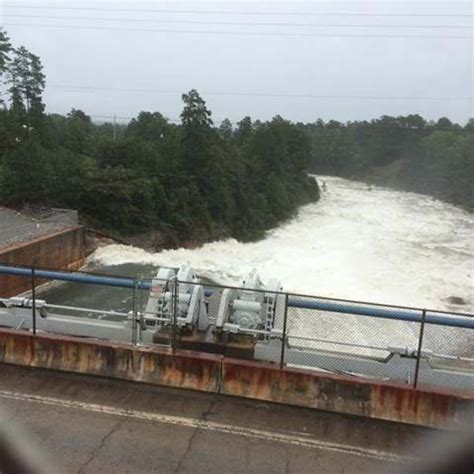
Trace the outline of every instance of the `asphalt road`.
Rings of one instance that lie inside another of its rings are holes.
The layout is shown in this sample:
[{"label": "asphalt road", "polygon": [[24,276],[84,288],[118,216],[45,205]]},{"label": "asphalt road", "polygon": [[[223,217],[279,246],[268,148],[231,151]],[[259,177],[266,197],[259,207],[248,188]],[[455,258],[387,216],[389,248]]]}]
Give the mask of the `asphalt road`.
[{"label": "asphalt road", "polygon": [[22,447],[36,447],[42,459],[38,465],[49,464],[46,472],[77,473],[266,473],[357,473],[386,472],[411,458],[414,442],[431,430],[410,426],[327,413],[320,411],[189,391],[169,389],[135,383],[4,365],[0,364],[0,407],[5,415],[0,424],[12,434],[18,424],[27,438],[20,441]]}]

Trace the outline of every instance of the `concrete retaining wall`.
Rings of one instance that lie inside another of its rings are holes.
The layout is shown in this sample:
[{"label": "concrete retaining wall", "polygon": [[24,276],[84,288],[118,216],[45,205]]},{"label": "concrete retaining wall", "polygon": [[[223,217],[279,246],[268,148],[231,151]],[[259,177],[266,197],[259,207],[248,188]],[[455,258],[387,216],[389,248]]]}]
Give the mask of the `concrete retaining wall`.
[{"label": "concrete retaining wall", "polygon": [[445,427],[451,424],[462,424],[462,412],[470,405],[474,405],[474,400],[466,396],[435,392],[426,389],[416,390],[403,386],[388,384],[381,384],[371,381],[334,375],[322,374],[296,369],[281,370],[273,365],[257,364],[240,360],[224,359],[222,366],[222,377],[220,393],[293,405],[315,408],[323,410],[424,426]]},{"label": "concrete retaining wall", "polygon": [[[14,245],[0,250],[0,263],[18,265],[33,265],[44,266],[59,269],[64,269],[75,270],[79,268],[84,264],[86,255],[85,236],[85,232],[83,227],[79,226],[64,230],[27,242]],[[10,297],[31,289],[31,280],[27,278],[4,275],[0,275],[0,297]],[[36,283],[40,284],[45,281],[40,280]]]},{"label": "concrete retaining wall", "polygon": [[360,380],[290,369],[280,370],[275,366],[234,359],[227,359],[223,356],[186,351],[178,351],[173,355],[169,349],[134,347],[129,345],[94,341],[76,338],[41,335],[33,336],[30,332],[1,329],[0,334],[0,362],[25,366],[46,368],[148,383],[165,386],[191,389],[313,408],[348,414],[432,427],[445,427],[462,424],[464,411],[474,400],[460,395],[437,393],[426,390],[416,390],[394,385],[382,385]]},{"label": "concrete retaining wall", "polygon": [[220,375],[220,358],[216,356],[185,351],[181,351],[174,356],[168,349],[136,347],[114,343],[97,343],[87,339],[81,339],[43,335],[35,337],[27,331],[0,330],[0,362],[33,367],[39,367],[78,373],[102,376],[166,386],[213,392],[218,391]]}]

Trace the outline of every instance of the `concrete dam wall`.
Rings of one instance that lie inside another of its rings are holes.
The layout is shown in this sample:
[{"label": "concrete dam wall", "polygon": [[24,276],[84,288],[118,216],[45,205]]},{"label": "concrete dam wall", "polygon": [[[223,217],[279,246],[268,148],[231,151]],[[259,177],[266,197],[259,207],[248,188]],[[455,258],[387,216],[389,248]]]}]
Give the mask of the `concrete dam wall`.
[{"label": "concrete dam wall", "polygon": [[[84,264],[86,256],[86,240],[85,229],[81,226],[76,226],[62,230],[25,242],[10,245],[0,249],[0,263],[18,265],[29,265],[44,266],[59,269],[77,270]],[[31,279],[7,275],[0,275],[0,297],[10,297],[21,293],[31,289]],[[38,279],[35,283],[40,284],[44,282]]]},{"label": "concrete dam wall", "polygon": [[421,388],[416,390],[404,386],[289,368],[281,369],[273,365],[228,358],[221,355],[179,350],[174,352],[170,349],[159,347],[139,347],[125,344],[58,336],[36,335],[23,331],[0,329],[0,363],[42,368],[121,379],[163,386],[196,390],[306,407],[365,417],[433,427],[449,427],[465,423],[464,412],[473,403],[472,399],[463,395],[443,393]]}]

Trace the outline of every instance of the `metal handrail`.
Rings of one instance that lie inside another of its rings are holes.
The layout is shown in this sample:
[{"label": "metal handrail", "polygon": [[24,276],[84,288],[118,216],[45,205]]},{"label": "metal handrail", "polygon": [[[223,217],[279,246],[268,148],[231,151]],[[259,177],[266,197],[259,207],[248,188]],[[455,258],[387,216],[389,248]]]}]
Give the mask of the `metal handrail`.
[{"label": "metal handrail", "polygon": [[[295,308],[318,310],[339,313],[373,317],[421,323],[423,310],[419,309],[407,310],[396,307],[380,307],[363,305],[357,302],[346,304],[329,300],[321,300],[316,297],[300,299],[289,295],[288,306]],[[131,278],[113,276],[111,277],[91,275],[86,273],[72,273],[35,269],[35,276],[39,279],[59,280],[80,283],[100,285],[133,289],[134,288],[148,290],[152,287],[152,280],[148,281],[141,280],[137,282]],[[470,329],[474,329],[474,315],[452,315],[448,313],[440,313],[426,310],[426,323],[437,325]],[[26,277],[31,277],[33,269],[29,268],[7,265],[0,265],[0,274],[5,274]],[[206,295],[212,294],[212,290],[207,289]]]}]

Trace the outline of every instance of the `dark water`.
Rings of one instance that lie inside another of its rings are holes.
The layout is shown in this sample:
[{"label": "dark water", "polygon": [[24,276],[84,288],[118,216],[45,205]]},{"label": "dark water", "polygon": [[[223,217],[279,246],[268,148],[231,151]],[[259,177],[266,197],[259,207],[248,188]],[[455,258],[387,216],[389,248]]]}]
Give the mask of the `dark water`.
[{"label": "dark water", "polygon": [[[49,304],[53,304],[100,310],[111,310],[119,312],[128,312],[133,310],[133,305],[134,293],[133,289],[109,287],[109,286],[64,282],[55,282],[51,285],[47,286],[39,292],[38,298],[44,300]],[[113,266],[101,266],[84,268],[83,271],[130,278],[145,279],[150,279],[156,276],[159,268],[151,265],[127,263]],[[136,308],[144,308],[148,297],[148,290],[139,290],[135,292],[135,300]],[[201,282],[206,283],[212,283],[210,279],[200,278]],[[64,309],[60,312],[65,313]]]},{"label": "dark water", "polygon": [[[125,288],[117,288],[100,285],[95,285],[78,283],[60,282],[55,282],[53,286],[47,287],[37,296],[50,304],[54,304],[71,306],[102,310],[112,310],[122,312],[130,312],[133,308],[133,290]],[[151,265],[129,264],[124,264],[115,266],[105,266],[94,268],[87,268],[83,270],[109,275],[122,276],[132,278],[153,278],[159,269]],[[137,291],[135,296],[138,304],[139,302],[141,307],[146,302],[147,292]]]}]

